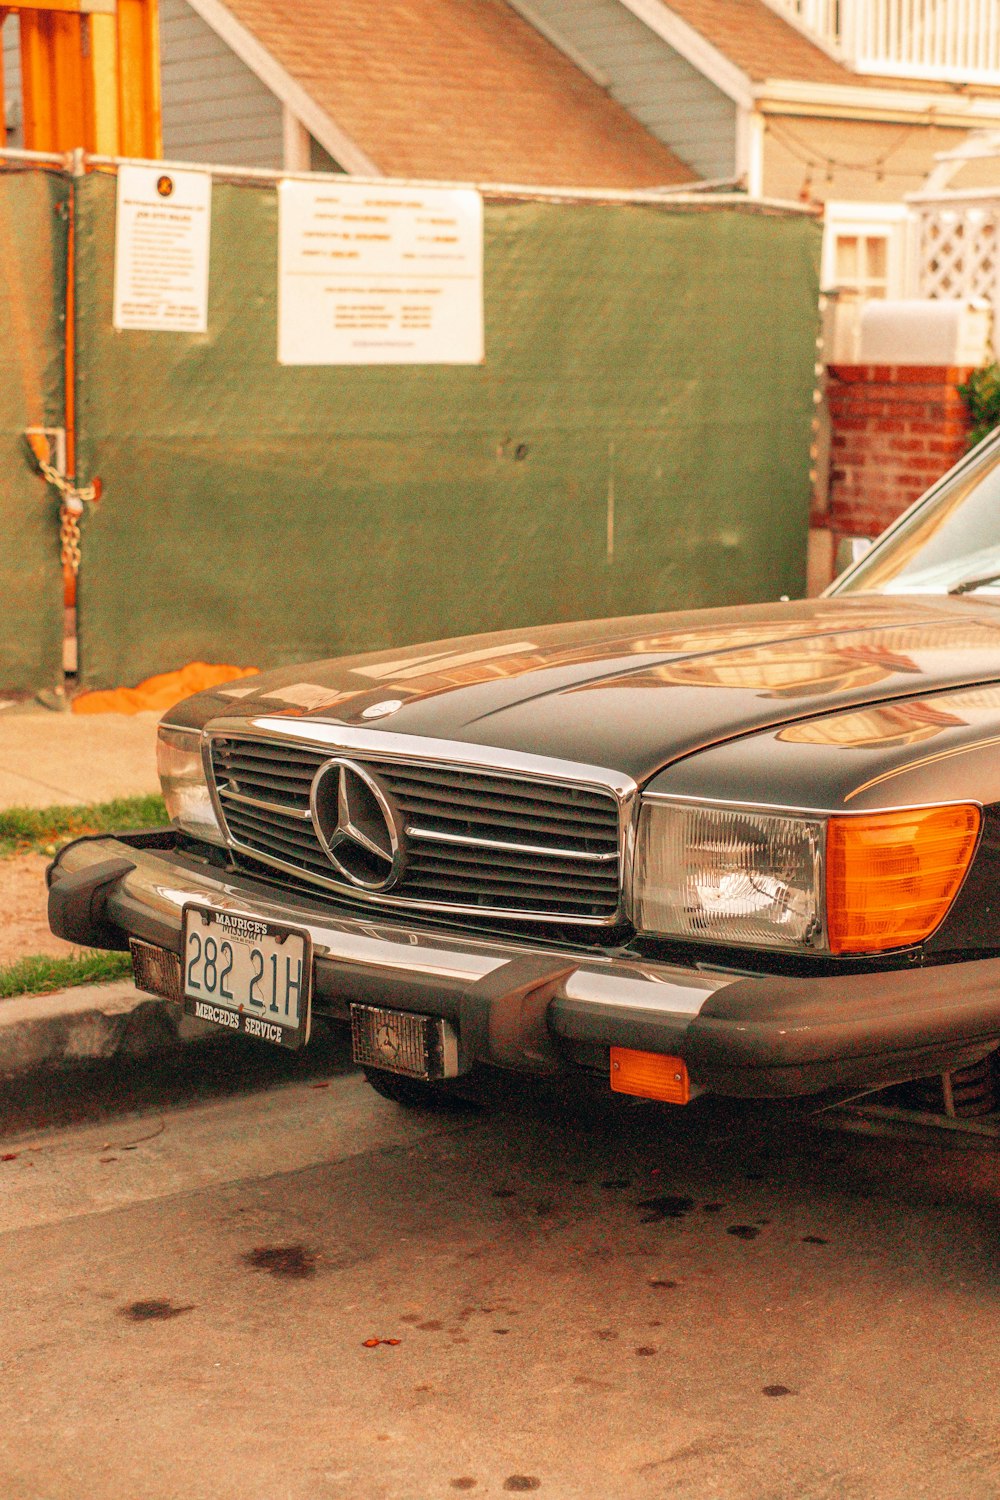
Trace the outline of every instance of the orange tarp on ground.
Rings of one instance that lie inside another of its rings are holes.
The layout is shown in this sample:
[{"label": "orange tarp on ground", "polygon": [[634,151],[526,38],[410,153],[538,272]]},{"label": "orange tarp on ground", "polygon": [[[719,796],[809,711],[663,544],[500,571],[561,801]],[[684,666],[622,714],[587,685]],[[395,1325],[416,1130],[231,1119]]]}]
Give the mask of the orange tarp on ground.
[{"label": "orange tarp on ground", "polygon": [[179,670],[150,677],[135,687],[84,693],[72,701],[72,712],[80,714],[116,713],[131,714],[147,711],[163,712],[192,694],[226,682],[257,674],[259,669],[193,662]]}]

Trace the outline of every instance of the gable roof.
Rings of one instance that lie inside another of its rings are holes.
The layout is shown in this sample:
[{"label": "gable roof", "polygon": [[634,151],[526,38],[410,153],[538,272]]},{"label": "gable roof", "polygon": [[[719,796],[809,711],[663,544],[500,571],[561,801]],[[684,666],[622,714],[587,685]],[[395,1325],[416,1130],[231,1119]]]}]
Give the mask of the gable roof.
[{"label": "gable roof", "polygon": [[[393,176],[575,187],[636,188],[690,183],[696,174],[502,0],[304,0],[225,0],[224,11],[262,47],[352,146],[381,172]],[[190,0],[211,25],[219,1]]]},{"label": "gable roof", "polygon": [[777,78],[836,84],[858,84],[859,76],[837,61],[761,0],[665,0],[666,7],[697,31],[754,82]]},{"label": "gable roof", "polygon": [[838,61],[763,0],[621,0],[626,7],[640,14],[657,30],[656,18],[659,14],[668,25],[671,18],[701,37],[721,60],[733,67],[753,85],[775,82],[898,93],[941,94],[952,100],[977,96],[996,98],[998,86],[975,81],[958,87],[946,81],[900,76],[887,77],[859,73]]}]

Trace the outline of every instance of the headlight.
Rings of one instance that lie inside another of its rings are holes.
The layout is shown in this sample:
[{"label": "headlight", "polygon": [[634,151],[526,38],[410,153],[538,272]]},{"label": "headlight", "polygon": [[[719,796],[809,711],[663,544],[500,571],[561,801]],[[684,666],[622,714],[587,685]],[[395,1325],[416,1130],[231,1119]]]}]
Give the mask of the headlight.
[{"label": "headlight", "polygon": [[157,766],[168,817],[179,828],[202,840],[223,845],[225,840],[213,807],[205,774],[199,733],[161,725],[158,730],[157,751]]},{"label": "headlight", "polygon": [[636,918],[639,928],[699,941],[799,949],[817,946],[822,934],[822,897],[821,864],[823,829],[822,821],[695,805],[646,802],[641,811],[636,868]]},{"label": "headlight", "polygon": [[636,925],[642,931],[701,942],[802,951],[868,953],[920,944],[941,924],[964,879],[978,841],[982,811],[973,804],[829,817],[777,813],[649,800],[641,809],[635,871],[634,902]]}]

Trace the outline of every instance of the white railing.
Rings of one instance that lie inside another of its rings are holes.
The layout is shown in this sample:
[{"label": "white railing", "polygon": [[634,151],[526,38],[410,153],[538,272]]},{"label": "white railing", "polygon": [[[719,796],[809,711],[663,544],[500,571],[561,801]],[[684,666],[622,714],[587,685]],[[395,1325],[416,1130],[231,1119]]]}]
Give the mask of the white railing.
[{"label": "white railing", "polygon": [[896,77],[1000,84],[1000,0],[766,0],[772,7],[854,71]]}]

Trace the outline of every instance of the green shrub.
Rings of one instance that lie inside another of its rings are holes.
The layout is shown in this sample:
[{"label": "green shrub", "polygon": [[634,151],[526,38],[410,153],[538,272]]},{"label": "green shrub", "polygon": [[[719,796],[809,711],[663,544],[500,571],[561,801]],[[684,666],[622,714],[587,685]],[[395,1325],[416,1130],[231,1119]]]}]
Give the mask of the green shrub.
[{"label": "green shrub", "polygon": [[975,446],[1000,425],[1000,365],[995,363],[972,372],[967,382],[957,387],[965,403],[973,425],[969,440],[970,448]]}]

